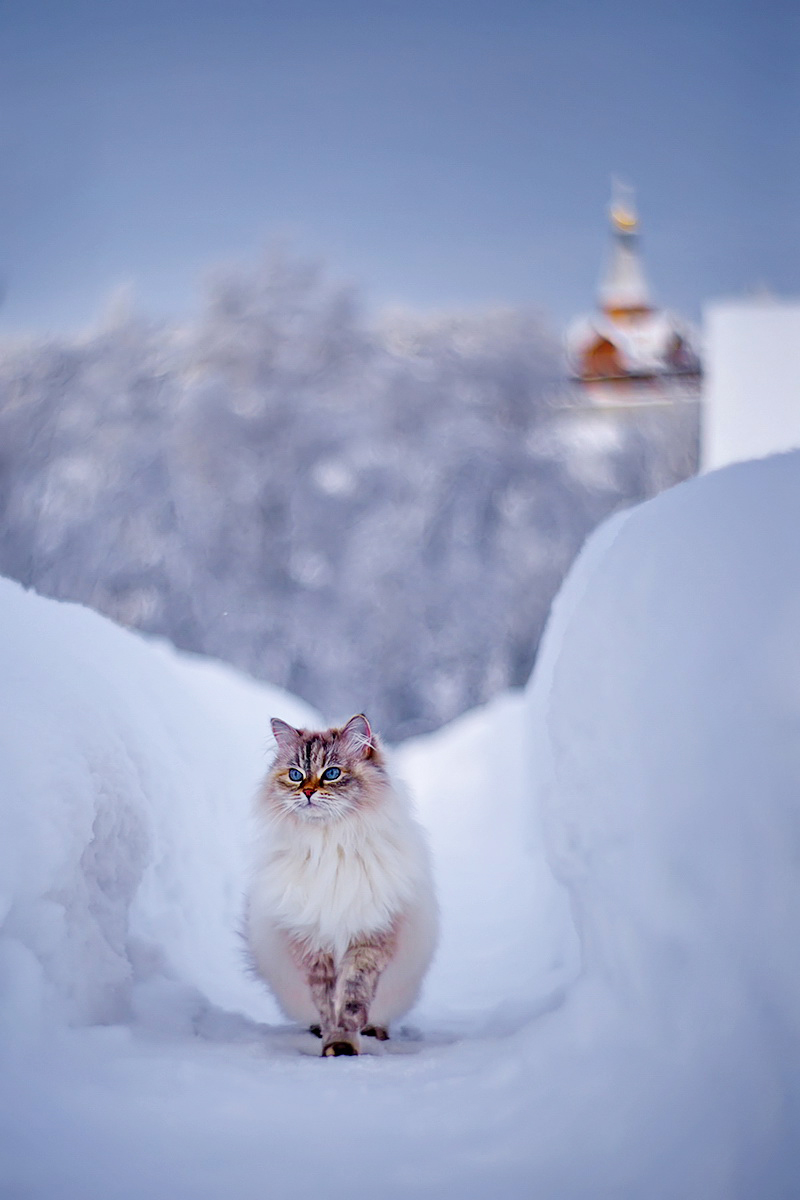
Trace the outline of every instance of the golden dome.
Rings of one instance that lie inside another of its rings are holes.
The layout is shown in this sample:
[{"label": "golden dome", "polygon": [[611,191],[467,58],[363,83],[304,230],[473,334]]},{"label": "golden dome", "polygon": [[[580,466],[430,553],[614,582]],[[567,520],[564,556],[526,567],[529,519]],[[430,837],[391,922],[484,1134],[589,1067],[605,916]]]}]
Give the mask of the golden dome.
[{"label": "golden dome", "polygon": [[621,231],[628,232],[636,228],[638,224],[638,220],[635,214],[629,209],[619,206],[613,206],[610,211],[611,218],[615,227]]}]

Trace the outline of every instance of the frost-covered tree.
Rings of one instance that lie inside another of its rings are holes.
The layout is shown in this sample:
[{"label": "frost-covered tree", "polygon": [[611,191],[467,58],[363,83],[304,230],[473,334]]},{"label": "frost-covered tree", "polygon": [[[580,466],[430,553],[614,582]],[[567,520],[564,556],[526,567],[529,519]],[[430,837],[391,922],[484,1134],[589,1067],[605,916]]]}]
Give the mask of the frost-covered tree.
[{"label": "frost-covered tree", "polygon": [[38,341],[5,352],[0,363],[0,569],[51,595],[81,600],[123,622],[169,637],[180,646],[217,656],[303,695],[335,718],[364,707],[389,736],[397,738],[435,726],[528,675],[550,600],[587,531],[614,508],[650,494],[694,470],[697,419],[692,410],[615,422],[566,406],[558,375],[558,350],[539,316],[514,309],[433,317],[393,314],[375,327],[362,320],[353,290],[330,285],[318,266],[275,252],[256,270],[229,270],[214,277],[197,321],[177,329],[159,326],[124,311],[80,341]]}]

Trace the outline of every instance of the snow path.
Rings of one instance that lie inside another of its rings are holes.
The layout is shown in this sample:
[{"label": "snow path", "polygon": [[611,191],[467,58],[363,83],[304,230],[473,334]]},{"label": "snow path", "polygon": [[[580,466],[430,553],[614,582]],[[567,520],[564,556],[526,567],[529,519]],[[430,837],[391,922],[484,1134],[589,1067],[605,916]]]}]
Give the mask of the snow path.
[{"label": "snow path", "polygon": [[604,526],[589,542],[556,604],[533,682],[525,695],[510,695],[397,752],[432,841],[443,908],[442,947],[406,1034],[358,1059],[321,1060],[312,1037],[283,1024],[260,986],[243,974],[236,933],[246,862],[248,800],[266,760],[268,716],[313,720],[300,702],[218,667],[148,644],[84,610],[48,602],[0,581],[0,762],[4,791],[0,845],[0,1030],[3,1034],[0,1151],[4,1198],[97,1200],[345,1196],[586,1200],[776,1200],[800,1195],[800,953],[795,926],[800,904],[800,543],[800,454],[735,467],[691,482]]},{"label": "snow path", "polygon": [[[577,970],[577,949],[564,892],[552,880],[531,816],[525,776],[524,697],[511,695],[402,751],[396,767],[415,790],[436,858],[445,935],[411,1032],[353,1062],[319,1060],[319,1041],[286,1026],[261,985],[246,976],[236,933],[245,881],[249,803],[267,757],[269,715],[312,724],[320,720],[295,699],[242,678],[225,668],[149,644],[79,607],[53,604],[2,580],[4,711],[2,754],[11,786],[4,814],[9,910],[0,941],[6,1061],[1,1161],[9,1163],[8,1186],[32,1196],[206,1196],[307,1195],[324,1173],[327,1196],[352,1191],[369,1161],[381,1182],[373,1194],[404,1195],[419,1188],[440,1190],[467,1131],[479,1176],[484,1157],[494,1178],[509,1112],[487,1113],[487,1097],[524,1073],[506,1050],[498,1066],[491,1059],[534,1014],[552,1008]],[[492,745],[509,737],[514,748],[504,759],[508,775],[498,790]],[[421,1139],[428,1149],[409,1156],[407,1137]]]}]

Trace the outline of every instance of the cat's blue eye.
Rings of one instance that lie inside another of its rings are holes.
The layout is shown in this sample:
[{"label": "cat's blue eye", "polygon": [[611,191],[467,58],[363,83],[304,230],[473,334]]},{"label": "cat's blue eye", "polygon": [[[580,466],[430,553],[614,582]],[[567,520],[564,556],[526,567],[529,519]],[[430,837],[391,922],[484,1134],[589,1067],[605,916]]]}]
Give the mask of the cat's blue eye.
[{"label": "cat's blue eye", "polygon": [[303,778],[303,775],[301,771],[295,768],[291,768],[288,773],[290,780],[294,782],[301,782]]},{"label": "cat's blue eye", "polygon": [[341,769],[337,767],[331,767],[326,769],[322,776],[323,781],[332,781],[338,778],[341,774]]}]

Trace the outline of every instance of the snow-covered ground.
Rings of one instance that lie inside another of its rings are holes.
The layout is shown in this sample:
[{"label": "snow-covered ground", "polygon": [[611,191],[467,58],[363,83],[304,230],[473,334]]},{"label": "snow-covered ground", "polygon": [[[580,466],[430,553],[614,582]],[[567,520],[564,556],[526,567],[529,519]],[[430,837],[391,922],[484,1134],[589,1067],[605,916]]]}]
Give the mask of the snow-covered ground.
[{"label": "snow-covered ground", "polygon": [[397,752],[397,770],[410,782],[433,845],[443,911],[442,945],[420,1005],[392,1041],[357,1059],[321,1059],[312,1036],[284,1025],[262,988],[245,974],[236,930],[246,876],[249,802],[269,749],[268,717],[313,721],[300,701],[124,632],[91,613],[0,584],[0,773],[3,783],[0,840],[0,1021],[3,1037],[0,1191],[4,1197],[185,1200],[367,1196],[376,1200],[416,1197],[674,1200],[794,1197],[800,1193],[800,866],[800,454],[729,468],[682,486],[603,526],[591,539],[556,603],[534,678],[525,694],[510,695]]}]

